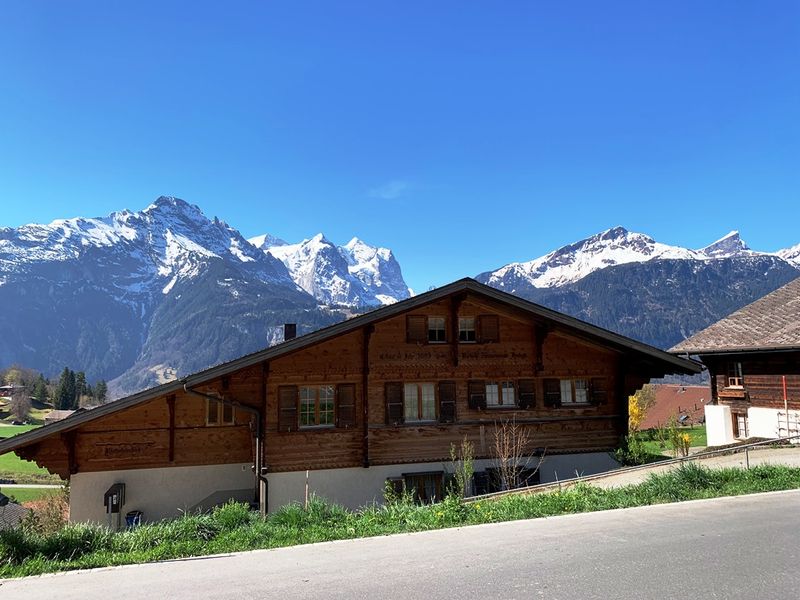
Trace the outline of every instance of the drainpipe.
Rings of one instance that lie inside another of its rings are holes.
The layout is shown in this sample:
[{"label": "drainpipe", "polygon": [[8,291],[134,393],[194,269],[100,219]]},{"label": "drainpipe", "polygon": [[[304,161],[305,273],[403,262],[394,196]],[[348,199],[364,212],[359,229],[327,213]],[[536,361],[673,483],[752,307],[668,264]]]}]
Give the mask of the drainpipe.
[{"label": "drainpipe", "polygon": [[235,401],[227,400],[218,396],[206,394],[189,388],[187,382],[183,381],[183,389],[189,395],[215,402],[222,405],[226,405],[255,416],[255,452],[253,468],[255,477],[254,492],[255,501],[261,506],[261,489],[262,471],[261,458],[263,441],[262,426],[262,414],[260,410],[254,407]]}]

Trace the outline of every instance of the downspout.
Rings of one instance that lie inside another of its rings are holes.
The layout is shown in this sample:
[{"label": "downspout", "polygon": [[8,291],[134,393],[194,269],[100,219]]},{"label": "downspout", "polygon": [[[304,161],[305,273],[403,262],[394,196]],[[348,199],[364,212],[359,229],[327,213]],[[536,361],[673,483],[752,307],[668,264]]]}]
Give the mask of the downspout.
[{"label": "downspout", "polygon": [[229,400],[216,396],[197,391],[188,387],[188,384],[184,379],[183,384],[183,389],[187,394],[232,407],[255,416],[255,452],[253,468],[255,478],[254,489],[254,497],[259,506],[262,504],[260,495],[261,489],[261,459],[263,439],[262,428],[262,412],[257,408],[234,401]]}]

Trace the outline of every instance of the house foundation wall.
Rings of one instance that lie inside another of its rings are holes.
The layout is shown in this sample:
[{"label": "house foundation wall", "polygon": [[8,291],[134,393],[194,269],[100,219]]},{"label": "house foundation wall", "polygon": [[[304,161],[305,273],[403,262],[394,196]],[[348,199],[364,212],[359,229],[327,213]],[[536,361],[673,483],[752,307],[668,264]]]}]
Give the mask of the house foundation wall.
[{"label": "house foundation wall", "polygon": [[[386,479],[399,477],[408,474],[443,471],[452,472],[452,466],[447,462],[421,463],[312,471],[308,473],[308,492],[351,509],[356,509],[372,503],[382,503]],[[574,477],[577,473],[583,476],[607,471],[620,467],[608,452],[592,453],[545,456],[539,468],[540,482],[547,483]],[[269,488],[268,500],[270,513],[291,502],[303,503],[305,499],[306,471],[268,474]],[[479,471],[496,466],[496,460],[474,460],[474,470]],[[526,465],[533,469],[538,463],[538,457]]]},{"label": "house foundation wall", "polygon": [[204,510],[230,499],[247,502],[254,500],[254,477],[250,463],[240,464],[175,467],[80,473],[72,475],[70,479],[70,520],[74,522],[94,522],[104,524],[110,523],[104,507],[104,493],[115,483],[125,483],[125,501],[121,509],[121,522],[124,527],[126,513],[132,511],[143,511],[143,520],[152,522],[167,518],[174,518],[187,511]]},{"label": "house foundation wall", "polygon": [[[231,499],[245,503],[253,500],[253,477],[250,463],[240,464],[142,469],[73,474],[70,481],[70,521],[109,524],[103,501],[105,492],[115,483],[125,483],[125,501],[121,509],[120,523],[124,526],[126,512],[141,511],[143,520],[149,522],[176,517],[187,511],[205,510]],[[407,474],[453,470],[447,461],[409,464],[308,471],[308,492],[351,509],[356,509],[374,502],[382,502],[386,479]],[[577,474],[588,475],[615,469],[620,465],[606,452],[546,456],[539,466],[540,480],[544,483],[571,478]],[[271,513],[290,502],[304,502],[306,491],[306,471],[268,474],[268,506]],[[475,460],[475,471],[497,466],[493,460]],[[535,467],[539,459],[534,459],[526,466]]]}]

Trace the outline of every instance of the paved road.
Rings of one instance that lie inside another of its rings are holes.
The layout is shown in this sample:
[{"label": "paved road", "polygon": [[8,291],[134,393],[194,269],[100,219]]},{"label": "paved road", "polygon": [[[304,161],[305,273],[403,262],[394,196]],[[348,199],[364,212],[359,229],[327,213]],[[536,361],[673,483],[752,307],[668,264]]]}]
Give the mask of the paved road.
[{"label": "paved road", "polygon": [[272,598],[289,599],[375,598],[544,599],[779,598],[798,598],[800,546],[800,491],[794,491],[595,513],[333,543],[55,575],[0,582],[0,596],[3,600],[43,598],[65,600],[156,598]]}]

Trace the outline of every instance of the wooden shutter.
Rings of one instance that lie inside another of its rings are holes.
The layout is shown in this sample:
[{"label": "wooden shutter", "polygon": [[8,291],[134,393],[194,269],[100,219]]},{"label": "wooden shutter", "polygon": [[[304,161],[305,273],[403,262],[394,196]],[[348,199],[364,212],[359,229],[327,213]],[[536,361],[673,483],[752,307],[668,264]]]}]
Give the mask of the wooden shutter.
[{"label": "wooden shutter", "polygon": [[561,396],[560,379],[544,379],[544,405],[548,407],[558,407],[561,403]]},{"label": "wooden shutter", "polygon": [[530,409],[535,407],[535,383],[533,379],[524,379],[518,381],[519,397],[519,407],[523,409]]},{"label": "wooden shutter", "polygon": [[423,315],[407,315],[407,341],[410,343],[426,343],[428,339],[427,317]]},{"label": "wooden shutter", "polygon": [[297,411],[297,406],[298,390],[296,386],[280,386],[278,389],[278,400],[279,408],[278,431],[292,431],[297,430],[298,426]]},{"label": "wooden shutter", "polygon": [[468,404],[471,409],[486,409],[486,389],[484,381],[468,381]]},{"label": "wooden shutter", "polygon": [[355,384],[341,384],[337,385],[336,400],[337,419],[336,422],[337,427],[346,428],[352,427],[356,425],[355,404]]},{"label": "wooden shutter", "polygon": [[387,382],[385,387],[386,405],[386,423],[389,425],[398,425],[403,424],[404,420],[403,384],[399,382]]},{"label": "wooden shutter", "polygon": [[590,400],[592,404],[597,405],[607,404],[607,382],[606,378],[592,378],[590,381]]},{"label": "wooden shutter", "polygon": [[444,381],[439,383],[439,421],[442,423],[455,423],[456,409],[456,386],[455,382]]},{"label": "wooden shutter", "polygon": [[499,317],[496,315],[481,315],[478,319],[478,339],[480,343],[497,342],[499,341]]}]

